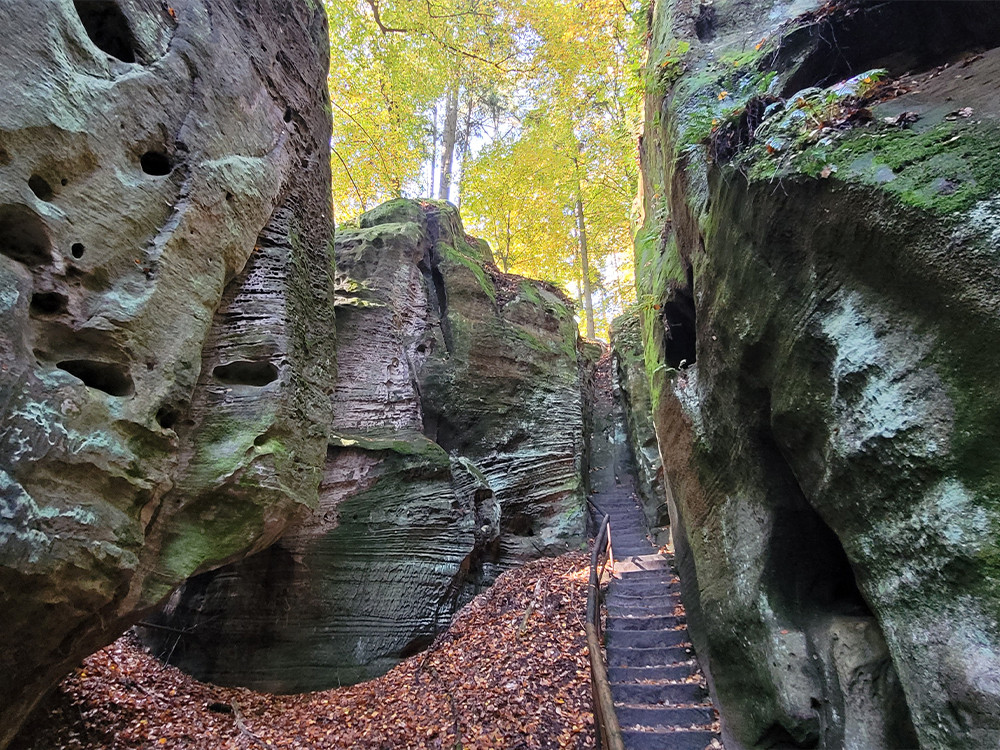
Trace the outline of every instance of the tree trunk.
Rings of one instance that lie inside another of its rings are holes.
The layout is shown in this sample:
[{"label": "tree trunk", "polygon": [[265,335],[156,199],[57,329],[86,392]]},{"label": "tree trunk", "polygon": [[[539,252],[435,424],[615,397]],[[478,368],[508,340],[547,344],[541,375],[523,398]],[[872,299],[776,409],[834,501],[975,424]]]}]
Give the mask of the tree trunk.
[{"label": "tree trunk", "polygon": [[436,103],[432,109],[431,134],[431,148],[429,178],[429,186],[428,197],[433,198],[434,194],[436,163],[437,137],[437,107]]},{"label": "tree trunk", "polygon": [[576,214],[582,274],[582,293],[586,322],[586,335],[588,339],[595,339],[594,317],[592,293],[590,278],[589,262],[582,190],[578,160],[574,159],[576,170]]},{"label": "tree trunk", "polygon": [[472,118],[474,103],[473,97],[467,93],[467,100],[461,141],[459,149],[459,154],[458,177],[456,181],[456,205],[459,210],[461,209],[461,201],[462,195],[461,188],[465,173],[466,160],[470,152],[471,146],[471,134]]},{"label": "tree trunk", "polygon": [[448,91],[446,101],[445,118],[442,136],[442,151],[438,198],[442,200],[449,200],[454,150],[457,137],[459,87],[457,80]]}]

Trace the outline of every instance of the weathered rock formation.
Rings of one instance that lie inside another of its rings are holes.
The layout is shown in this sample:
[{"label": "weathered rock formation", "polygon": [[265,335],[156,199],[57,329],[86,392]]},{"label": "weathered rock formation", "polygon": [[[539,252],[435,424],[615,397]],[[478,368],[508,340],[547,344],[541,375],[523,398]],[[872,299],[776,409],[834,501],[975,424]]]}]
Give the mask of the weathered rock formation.
[{"label": "weathered rock formation", "polygon": [[317,511],[267,550],[240,563],[197,577],[181,587],[143,636],[183,668],[211,681],[283,692],[311,690],[355,682],[384,673],[401,659],[428,644],[477,586],[490,582],[499,570],[525,558],[563,551],[582,542],[586,528],[581,474],[583,413],[574,316],[565,298],[546,284],[498,273],[487,245],[466,235],[455,209],[448,204],[400,199],[362,215],[359,228],[337,230],[339,376],[334,396],[333,430]]},{"label": "weathered rock formation", "polygon": [[667,538],[669,516],[662,476],[662,465],[653,421],[650,389],[643,348],[640,317],[634,313],[626,313],[613,320],[611,331],[611,343],[616,381],[624,411],[624,421],[627,443],[631,448],[635,465],[637,484],[647,525],[655,536]]},{"label": "weathered rock formation", "polygon": [[333,380],[328,138],[325,83],[328,63],[325,14],[313,3],[172,0],[169,8],[158,0],[25,0],[0,4],[0,93],[0,395],[0,626],[7,643],[0,653],[0,747],[4,747],[35,702],[86,654],[107,643],[187,576],[270,544],[298,512],[315,506],[326,448]]},{"label": "weathered rock formation", "polygon": [[995,748],[1000,737],[1000,505],[1000,398],[994,383],[1000,366],[1000,160],[995,145],[1000,137],[1000,17],[992,4],[960,2],[689,2],[661,0],[652,7],[646,127],[641,145],[645,222],[636,240],[644,342],[656,430],[668,482],[670,515],[692,633],[721,710],[727,748]]}]

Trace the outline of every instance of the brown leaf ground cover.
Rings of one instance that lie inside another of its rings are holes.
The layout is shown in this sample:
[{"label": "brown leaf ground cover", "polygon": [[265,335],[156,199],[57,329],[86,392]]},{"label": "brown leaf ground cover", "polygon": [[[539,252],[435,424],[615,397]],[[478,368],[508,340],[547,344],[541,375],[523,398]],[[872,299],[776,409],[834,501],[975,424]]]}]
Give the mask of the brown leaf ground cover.
[{"label": "brown leaf ground cover", "polygon": [[592,748],[595,744],[589,686],[589,660],[583,631],[589,556],[576,551],[554,559],[538,560],[501,575],[496,584],[460,611],[450,627],[427,651],[409,658],[382,678],[350,687],[302,695],[278,696],[202,683],[156,660],[129,634],[89,658],[63,683],[14,745],[14,750],[148,750],[166,748],[190,750],[233,750],[247,748],[355,748],[367,750],[440,749],[450,750]]}]

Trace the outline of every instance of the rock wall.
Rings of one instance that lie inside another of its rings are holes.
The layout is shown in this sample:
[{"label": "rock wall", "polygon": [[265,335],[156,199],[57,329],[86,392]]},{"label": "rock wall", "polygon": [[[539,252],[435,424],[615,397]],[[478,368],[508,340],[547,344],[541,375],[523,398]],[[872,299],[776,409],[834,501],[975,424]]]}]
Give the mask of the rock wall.
[{"label": "rock wall", "polygon": [[669,515],[663,483],[662,466],[652,415],[651,396],[642,340],[641,322],[638,313],[625,313],[612,321],[611,340],[617,385],[620,390],[626,431],[625,441],[630,447],[635,464],[637,484],[647,524],[653,534],[665,542],[668,536]]},{"label": "rock wall", "polygon": [[0,525],[0,627],[9,644],[0,652],[0,747],[5,747],[33,704],[84,656],[113,639],[187,576],[269,545],[296,514],[315,505],[326,450],[333,376],[328,140],[326,20],[313,3],[184,1],[122,0],[115,2],[25,0],[0,6],[3,109],[0,113]]},{"label": "rock wall", "polygon": [[528,557],[557,553],[584,542],[585,522],[582,468],[583,414],[575,321],[568,300],[547,285],[496,271],[488,245],[466,235],[455,208],[445,203],[396,200],[361,216],[358,228],[337,230],[339,375],[334,395],[333,429],[318,509],[268,550],[245,561],[192,579],[175,594],[144,637],[171,661],[205,679],[281,692],[314,690],[373,678],[428,644],[448,623],[454,610],[504,568]]},{"label": "rock wall", "polygon": [[641,141],[644,223],[636,238],[645,356],[690,629],[722,714],[727,748],[992,748],[1000,735],[1000,567],[997,440],[1000,399],[993,384],[1000,364],[1000,281],[995,260],[1000,245],[997,82],[1000,78],[1000,18],[989,4],[960,2],[661,2],[651,7],[645,131]]}]

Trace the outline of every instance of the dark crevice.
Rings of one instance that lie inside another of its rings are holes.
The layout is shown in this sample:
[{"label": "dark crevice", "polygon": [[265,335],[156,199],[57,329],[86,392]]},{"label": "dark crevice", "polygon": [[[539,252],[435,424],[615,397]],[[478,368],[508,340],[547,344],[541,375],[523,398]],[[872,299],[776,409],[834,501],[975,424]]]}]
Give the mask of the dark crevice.
[{"label": "dark crevice", "polygon": [[711,41],[715,37],[716,27],[716,11],[713,5],[709,3],[703,3],[699,9],[699,14],[695,22],[695,29],[698,39],[703,42]]},{"label": "dark crevice", "polygon": [[57,367],[67,372],[82,381],[86,386],[106,393],[112,396],[120,397],[131,396],[134,392],[134,385],[127,368],[121,364],[90,360],[81,359],[77,360],[65,360],[57,363]]},{"label": "dark crevice", "polygon": [[963,53],[993,48],[1000,37],[1000,16],[994,3],[971,0],[929,0],[924,2],[877,3],[864,8],[857,3],[844,3],[843,7],[826,17],[789,35],[778,53],[777,66],[782,67],[798,66],[782,90],[785,97],[809,86],[824,86],[872,68],[887,68],[892,75],[929,68],[951,61]]},{"label": "dark crevice", "polygon": [[40,175],[34,174],[28,179],[28,185],[31,190],[38,199],[47,202],[52,201],[54,197],[54,192],[50,184]]},{"label": "dark crevice", "polygon": [[16,205],[0,206],[0,253],[26,265],[45,265],[51,260],[51,246],[44,223],[36,213],[24,206]]},{"label": "dark crevice", "polygon": [[166,176],[172,171],[173,167],[170,159],[165,153],[157,151],[148,151],[140,157],[140,164],[143,172],[149,175],[156,176]]},{"label": "dark crevice", "polygon": [[765,585],[781,608],[781,614],[803,628],[819,616],[838,615],[874,617],[859,589],[847,556],[837,536],[805,498],[791,469],[783,457],[769,430],[764,430],[758,437],[763,468],[769,478],[770,492],[781,504],[776,512],[765,570]]},{"label": "dark crevice", "polygon": [[529,537],[534,536],[533,523],[532,517],[528,514],[521,511],[513,511],[502,514],[501,522],[501,527],[502,531],[513,536],[524,537]]},{"label": "dark crevice", "polygon": [[172,429],[178,422],[180,415],[180,410],[172,405],[163,405],[158,410],[156,414],[156,421],[163,429]]},{"label": "dark crevice", "polygon": [[688,266],[685,285],[674,284],[669,299],[662,305],[661,318],[665,332],[664,349],[665,359],[668,365],[675,369],[692,365],[696,362],[696,317],[693,288],[693,270]]},{"label": "dark crevice", "polygon": [[420,653],[430,647],[435,638],[435,634],[423,634],[412,638],[404,647],[400,649],[397,655],[399,659],[405,659]]},{"label": "dark crevice", "polygon": [[775,723],[765,730],[754,746],[758,748],[770,750],[813,750],[819,747],[819,734],[808,733],[800,739],[796,739],[786,728],[779,723]]},{"label": "dark crevice", "polygon": [[111,0],[74,0],[74,5],[88,35],[94,44],[105,53],[123,62],[132,63],[136,62],[136,42],[127,19],[118,4]]},{"label": "dark crevice", "polygon": [[271,361],[253,361],[241,360],[217,366],[213,369],[213,376],[222,383],[233,385],[241,385],[257,387],[262,387],[278,379],[278,369]]},{"label": "dark crevice", "polygon": [[68,303],[67,297],[57,292],[38,292],[32,295],[30,305],[30,309],[33,314],[40,315],[54,315],[66,312]]},{"label": "dark crevice", "polygon": [[446,349],[449,353],[453,351],[453,341],[448,312],[447,293],[443,276],[439,268],[441,260],[438,245],[440,234],[439,212],[435,209],[425,207],[430,246],[423,259],[417,264],[424,276],[430,293],[430,302],[439,319],[443,337]]}]

